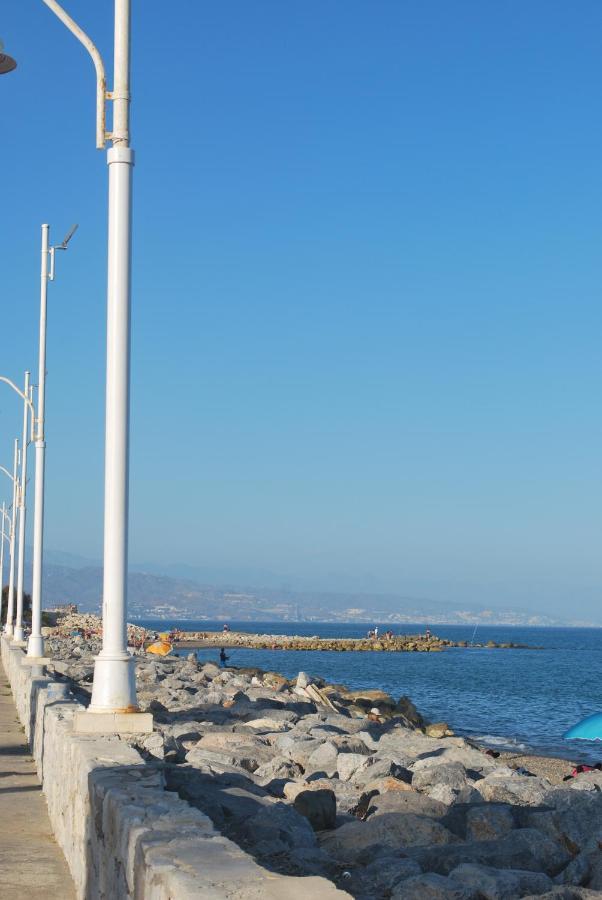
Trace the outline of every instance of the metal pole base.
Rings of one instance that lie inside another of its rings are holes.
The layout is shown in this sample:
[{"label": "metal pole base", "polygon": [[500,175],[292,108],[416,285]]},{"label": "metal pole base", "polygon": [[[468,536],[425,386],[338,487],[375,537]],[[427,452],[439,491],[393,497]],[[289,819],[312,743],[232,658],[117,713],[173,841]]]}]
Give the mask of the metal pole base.
[{"label": "metal pole base", "polygon": [[91,714],[102,713],[139,713],[136,695],[135,674],[135,664],[133,658],[127,653],[113,653],[103,650],[95,659],[95,664],[91,702],[87,712]]},{"label": "metal pole base", "polygon": [[44,657],[44,640],[42,636],[38,636],[30,635],[28,642],[27,656],[39,658]]}]

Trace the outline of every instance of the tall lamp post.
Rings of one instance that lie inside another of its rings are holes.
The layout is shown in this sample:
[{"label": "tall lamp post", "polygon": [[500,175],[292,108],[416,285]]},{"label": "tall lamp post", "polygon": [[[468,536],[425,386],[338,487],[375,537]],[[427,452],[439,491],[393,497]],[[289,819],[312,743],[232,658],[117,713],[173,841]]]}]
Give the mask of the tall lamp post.
[{"label": "tall lamp post", "polygon": [[23,620],[24,567],[25,559],[26,492],[27,476],[27,454],[29,423],[29,416],[28,401],[31,406],[31,400],[29,383],[30,373],[26,370],[25,379],[23,422],[23,433],[21,453],[21,481],[19,491],[19,536],[17,578],[17,598],[15,624],[13,635],[14,642],[19,643],[24,641]]},{"label": "tall lamp post", "polygon": [[21,451],[21,483],[16,485],[19,522],[18,568],[17,573],[17,596],[16,619],[12,635],[15,642],[23,642],[23,594],[25,550],[26,498],[27,470],[27,449],[29,441],[29,415],[31,411],[31,427],[33,435],[34,411],[32,396],[33,389],[29,385],[30,373],[26,370],[24,391],[20,390],[11,380],[4,376],[0,376],[0,382],[6,383],[12,389],[23,399],[23,435]]},{"label": "tall lamp post", "polygon": [[[132,174],[134,155],[130,145],[129,122],[130,98],[130,0],[114,0],[114,90],[107,92],[104,64],[96,47],[85,33],[55,0],[42,0],[85,47],[93,60],[97,78],[96,145],[103,150],[108,139],[112,144],[107,153],[109,173],[107,329],[104,537],[103,623],[103,647],[96,659],[91,702],[88,712],[77,714],[74,725],[77,730],[147,732],[152,730],[152,715],[139,712],[136,696],[134,662],[127,649],[126,614],[128,527],[130,339],[131,244]],[[113,102],[113,129],[108,134],[105,125],[106,99]]]},{"label": "tall lamp post", "polygon": [[31,634],[28,641],[27,658],[37,661],[44,657],[44,642],[41,632],[44,507],[45,457],[45,396],[46,362],[47,306],[48,281],[54,281],[55,271],[55,251],[66,250],[70,241],[78,226],[74,225],[61,244],[49,247],[49,226],[43,223],[41,246],[41,277],[39,339],[39,367],[37,401],[37,408],[35,418],[35,463],[33,557],[32,588],[32,623]]},{"label": "tall lamp post", "polygon": [[[5,520],[11,521],[6,511],[6,503],[3,501],[1,513],[2,519],[0,526],[0,620],[1,622],[2,600],[2,595],[4,580],[4,557],[5,539],[10,541],[10,537],[4,531]],[[8,602],[8,591],[7,593],[7,604]]]},{"label": "tall lamp post", "polygon": [[14,598],[15,551],[15,537],[16,515],[18,495],[18,458],[19,452],[18,439],[15,439],[14,446],[13,475],[4,466],[0,466],[0,471],[7,475],[11,481],[13,489],[12,512],[10,529],[9,552],[10,556],[9,583],[6,621],[4,633],[11,638],[13,634]]}]

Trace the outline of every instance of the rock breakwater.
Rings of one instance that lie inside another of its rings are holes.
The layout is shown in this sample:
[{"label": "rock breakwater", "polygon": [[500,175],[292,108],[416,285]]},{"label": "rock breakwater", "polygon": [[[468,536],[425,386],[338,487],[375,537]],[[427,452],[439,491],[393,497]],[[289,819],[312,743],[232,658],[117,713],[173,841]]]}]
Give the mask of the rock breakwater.
[{"label": "rock breakwater", "polygon": [[[275,672],[200,664],[193,652],[185,659],[136,657],[137,694],[143,708],[154,712],[155,733],[130,739],[151,766],[160,767],[169,788],[211,817],[216,826],[266,868],[286,874],[323,875],[356,898],[455,898],[471,900],[533,896],[588,897],[602,890],[602,774],[591,771],[565,782],[528,773],[454,735],[444,722],[427,724],[407,697],[394,698],[380,691],[353,691],[301,673],[292,682]],[[56,636],[48,641],[51,653],[62,643],[62,662],[56,664],[82,696],[89,693],[96,643]]]},{"label": "rock breakwater", "polygon": [[[467,648],[470,644],[464,641],[458,642],[432,635],[420,635],[414,634],[385,636],[381,638],[327,638],[316,636],[304,636],[239,632],[207,631],[197,632],[177,631],[175,638],[178,646],[210,647],[215,646],[232,648],[271,649],[289,650],[351,652],[373,651],[382,652],[438,652],[450,648]],[[473,647],[507,649],[534,649],[518,643],[498,643],[490,641],[485,644],[472,644]]]}]

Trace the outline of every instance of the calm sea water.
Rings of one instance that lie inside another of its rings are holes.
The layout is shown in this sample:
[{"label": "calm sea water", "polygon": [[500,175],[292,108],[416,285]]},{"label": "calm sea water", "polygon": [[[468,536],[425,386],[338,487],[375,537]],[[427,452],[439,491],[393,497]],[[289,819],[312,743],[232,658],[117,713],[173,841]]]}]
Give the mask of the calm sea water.
[{"label": "calm sea water", "polygon": [[[602,629],[478,627],[474,641],[519,642],[543,648],[539,650],[451,649],[437,654],[415,653],[229,650],[232,666],[254,666],[293,677],[301,670],[353,688],[379,688],[395,696],[408,695],[426,718],[432,721],[445,720],[458,734],[473,737],[489,745],[581,760],[602,760],[602,742],[564,741],[561,735],[572,725],[589,714],[602,711]],[[364,635],[368,626],[307,623],[255,623],[230,621],[231,630],[276,634],[318,635],[324,637],[358,637]],[[455,640],[471,640],[475,626],[434,626],[434,634]],[[169,622],[185,630],[220,630],[224,622]],[[403,625],[393,629],[401,633],[424,633],[424,625]],[[217,660],[218,649],[199,650],[199,660]],[[141,622],[158,630],[166,630],[166,622]]]}]

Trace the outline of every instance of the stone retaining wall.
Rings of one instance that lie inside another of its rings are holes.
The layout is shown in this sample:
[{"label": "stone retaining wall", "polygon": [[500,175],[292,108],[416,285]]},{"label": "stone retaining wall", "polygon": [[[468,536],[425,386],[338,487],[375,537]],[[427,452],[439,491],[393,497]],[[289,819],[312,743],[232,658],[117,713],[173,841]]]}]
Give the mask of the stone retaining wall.
[{"label": "stone retaining wall", "polygon": [[214,829],[210,819],[164,788],[162,772],[146,765],[139,754],[116,736],[99,737],[73,734],[73,713],[83,707],[65,692],[65,684],[42,674],[42,669],[22,665],[23,651],[1,638],[2,660],[43,786],[54,834],[64,853],[81,900],[197,900],[303,900],[330,900],[348,895],[320,877],[297,878],[277,875],[259,867],[252,858]]}]

